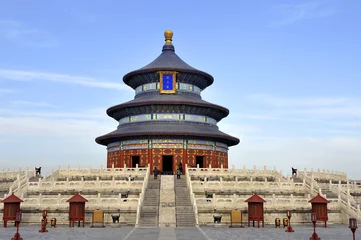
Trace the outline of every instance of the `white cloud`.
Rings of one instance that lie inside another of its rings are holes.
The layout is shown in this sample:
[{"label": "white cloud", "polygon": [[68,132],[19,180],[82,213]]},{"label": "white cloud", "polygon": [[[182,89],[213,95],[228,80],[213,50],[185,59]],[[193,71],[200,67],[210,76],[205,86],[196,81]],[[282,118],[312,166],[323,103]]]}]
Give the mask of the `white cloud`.
[{"label": "white cloud", "polygon": [[62,137],[73,137],[80,138],[86,136],[95,136],[104,134],[111,131],[115,129],[117,125],[115,121],[113,127],[107,126],[103,123],[92,120],[66,119],[61,119],[63,120],[45,118],[25,117],[2,117],[0,120],[0,138],[14,137],[35,136]]},{"label": "white cloud", "polygon": [[330,16],[336,13],[336,8],[333,3],[334,2],[328,1],[318,1],[314,1],[302,2],[303,3],[285,4],[279,5],[272,8],[272,12],[273,12],[280,18],[269,25],[273,26],[278,26],[289,25],[301,20],[321,18]]},{"label": "white cloud", "polygon": [[58,46],[58,41],[52,36],[48,32],[27,26],[27,24],[18,21],[4,20],[0,20],[0,36],[12,42],[25,46],[41,48],[47,48],[54,47]]},{"label": "white cloud", "polygon": [[0,88],[0,96],[6,94],[15,93],[16,91],[12,89],[10,89]]},{"label": "white cloud", "polygon": [[33,106],[38,107],[57,107],[54,105],[49,103],[41,102],[34,102],[18,100],[14,100],[16,101],[12,101],[9,103],[16,105],[18,105]]},{"label": "white cloud", "polygon": [[0,69],[0,79],[3,78],[3,79],[19,81],[39,81],[37,80],[46,81],[61,82],[63,83],[76,84],[88,87],[104,88],[120,90],[131,91],[125,84],[110,82],[103,81],[98,79],[87,77],[78,76],[62,74],[58,74],[42,72],[38,72],[26,71],[16,70]]},{"label": "white cloud", "polygon": [[73,119],[102,119],[107,118],[107,116],[105,112],[105,108],[103,109],[99,108],[95,109],[89,109],[85,111],[73,112],[48,111],[44,112],[38,111],[19,111],[11,109],[1,109],[0,107],[0,114],[3,116],[7,116],[9,117],[14,116],[18,116],[34,118],[52,118]]},{"label": "white cloud", "polygon": [[280,138],[274,137],[264,138],[248,137],[243,139],[242,144],[235,147],[230,147],[229,160],[229,165],[235,164],[239,168],[245,165],[250,168],[254,165],[262,169],[264,165],[269,168],[273,168],[273,166],[289,175],[291,167],[302,169],[307,168],[336,170],[346,172],[350,178],[356,179],[360,179],[361,177],[358,169],[361,167],[361,137],[315,138]]},{"label": "white cloud", "polygon": [[[255,103],[261,104],[269,108],[266,110],[262,109],[262,113],[258,119],[262,119],[268,120],[273,119],[277,120],[281,119],[285,119],[301,121],[310,121],[323,119],[332,120],[348,119],[361,118],[361,99],[356,98],[338,97],[285,97],[278,97],[265,94],[251,94],[247,98]],[[245,116],[256,115],[257,117],[257,114],[245,114]]]},{"label": "white cloud", "polygon": [[293,97],[278,97],[266,94],[251,94],[247,96],[250,100],[258,101],[271,106],[278,107],[309,107],[332,106],[339,106],[352,105],[357,103],[361,103],[360,99],[355,99],[344,97],[301,97],[297,98]]}]

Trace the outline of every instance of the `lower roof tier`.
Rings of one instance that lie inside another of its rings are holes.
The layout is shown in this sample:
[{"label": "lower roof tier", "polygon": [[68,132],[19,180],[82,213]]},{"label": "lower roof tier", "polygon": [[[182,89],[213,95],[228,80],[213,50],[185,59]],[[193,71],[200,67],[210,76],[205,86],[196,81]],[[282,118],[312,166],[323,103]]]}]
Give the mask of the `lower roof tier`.
[{"label": "lower roof tier", "polygon": [[114,142],[135,137],[160,136],[181,136],[215,140],[226,144],[229,146],[233,146],[239,144],[239,139],[224,133],[219,130],[217,126],[213,126],[208,124],[186,123],[174,122],[168,121],[170,122],[155,122],[133,123],[121,125],[118,126],[117,130],[116,130],[105,135],[99,137],[95,140],[98,144],[107,145]]},{"label": "lower roof tier", "polygon": [[184,94],[168,95],[152,94],[148,94],[136,98],[130,101],[111,107],[107,110],[107,114],[111,117],[118,121],[122,118],[133,115],[151,113],[162,113],[173,112],[194,114],[198,114],[203,115],[214,118],[218,121],[225,117],[229,114],[229,110],[221,106],[213,104],[203,100],[198,96],[194,96],[194,94]]}]

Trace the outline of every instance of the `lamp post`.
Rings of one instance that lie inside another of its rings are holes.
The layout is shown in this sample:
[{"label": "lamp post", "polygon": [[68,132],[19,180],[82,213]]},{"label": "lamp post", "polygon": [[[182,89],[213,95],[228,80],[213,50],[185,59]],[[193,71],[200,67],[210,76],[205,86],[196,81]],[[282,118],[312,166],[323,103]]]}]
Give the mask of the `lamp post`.
[{"label": "lamp post", "polygon": [[17,229],[17,231],[14,236],[11,240],[23,240],[23,239],[20,235],[18,231],[19,229],[19,225],[22,219],[22,215],[21,212],[17,212],[16,215],[15,222]]},{"label": "lamp post", "polygon": [[316,222],[317,220],[316,213],[313,212],[311,215],[311,220],[313,224],[314,228],[314,231],[311,237],[310,236],[310,240],[321,240],[318,236],[315,230],[316,228]]},{"label": "lamp post", "polygon": [[357,226],[357,222],[356,218],[349,218],[349,227],[351,230],[353,234],[353,240],[355,240],[355,232],[358,227]]},{"label": "lamp post", "polygon": [[285,232],[294,232],[294,230],[292,229],[290,221],[291,217],[291,211],[289,210],[287,210],[288,224],[288,226]]}]

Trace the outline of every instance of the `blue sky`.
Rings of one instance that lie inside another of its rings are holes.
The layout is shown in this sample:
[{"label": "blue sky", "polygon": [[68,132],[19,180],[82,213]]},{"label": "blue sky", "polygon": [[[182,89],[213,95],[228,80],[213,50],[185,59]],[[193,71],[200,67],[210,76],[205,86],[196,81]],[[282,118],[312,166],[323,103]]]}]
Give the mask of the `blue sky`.
[{"label": "blue sky", "polygon": [[230,149],[229,162],[239,168],[246,164],[250,169],[255,163],[258,167],[269,166],[289,172],[290,167],[338,170],[347,172],[350,177],[360,179],[361,141],[361,53],[360,12],[361,2],[356,0],[294,1],[283,0],[265,1],[80,1],[1,1],[0,16],[0,168],[43,166],[47,170],[59,166],[98,166],[106,163],[106,148],[93,142],[95,138],[116,128],[117,122],[106,115],[105,110],[109,107],[132,99],[135,95],[132,89],[123,84],[122,78],[126,73],[146,65],[159,55],[164,41],[163,33],[167,28],[174,31],[173,41],[178,55],[192,66],[209,73],[215,78],[214,84],[202,92],[203,99],[227,107],[231,114],[219,123],[220,129],[241,139],[241,144]]}]

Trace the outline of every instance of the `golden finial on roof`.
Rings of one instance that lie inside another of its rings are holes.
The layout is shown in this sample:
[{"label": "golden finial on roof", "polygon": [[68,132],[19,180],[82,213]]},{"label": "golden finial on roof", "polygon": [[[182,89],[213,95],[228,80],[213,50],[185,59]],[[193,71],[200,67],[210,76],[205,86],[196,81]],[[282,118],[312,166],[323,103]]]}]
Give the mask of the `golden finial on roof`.
[{"label": "golden finial on roof", "polygon": [[164,32],[165,40],[167,45],[171,45],[172,43],[173,32],[171,30],[167,30]]}]

